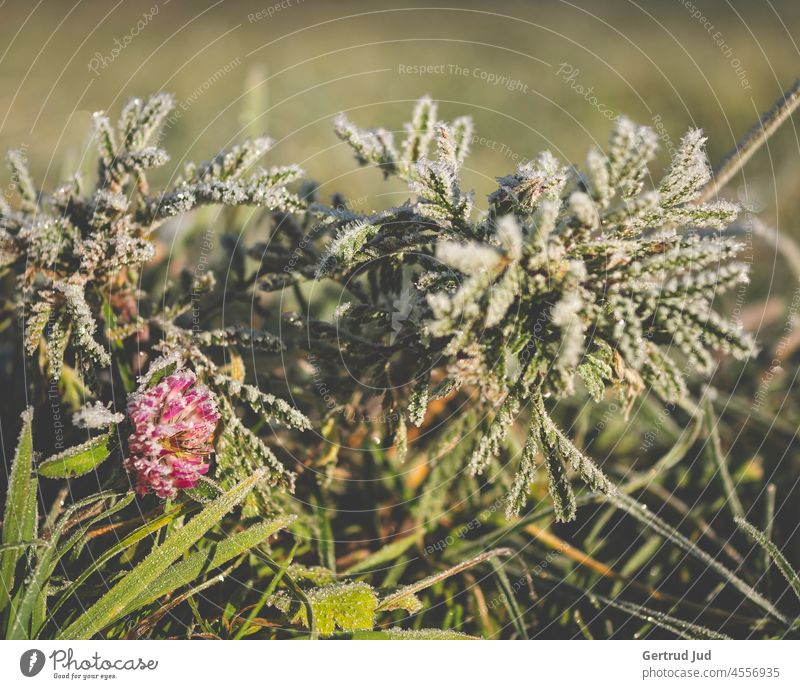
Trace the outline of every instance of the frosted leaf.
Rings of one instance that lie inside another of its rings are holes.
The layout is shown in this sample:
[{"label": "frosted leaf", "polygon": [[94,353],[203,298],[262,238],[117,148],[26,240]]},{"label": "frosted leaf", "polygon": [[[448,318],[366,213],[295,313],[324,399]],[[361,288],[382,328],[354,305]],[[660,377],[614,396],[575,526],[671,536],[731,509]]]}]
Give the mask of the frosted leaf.
[{"label": "frosted leaf", "polygon": [[429,147],[434,135],[434,127],[437,120],[437,105],[430,97],[426,96],[417,101],[413,110],[411,121],[405,125],[406,137],[401,150],[401,159],[404,165],[411,167],[415,163],[427,156]]},{"label": "frosted leaf", "polygon": [[443,263],[467,275],[473,275],[492,270],[500,260],[501,256],[494,248],[474,242],[465,243],[451,242],[440,242],[436,248],[436,258]]},{"label": "frosted leaf", "polygon": [[523,239],[521,230],[516,218],[512,215],[505,215],[497,220],[495,234],[499,245],[512,260],[518,260],[522,257]]},{"label": "frosted leaf", "polygon": [[690,201],[696,198],[702,188],[711,179],[711,171],[705,153],[705,143],[706,139],[701,129],[690,130],[683,138],[666,175],[662,181],[659,189],[664,207],[669,207]]},{"label": "frosted leaf", "polygon": [[620,115],[615,122],[609,145],[608,161],[609,173],[609,183],[619,188],[624,199],[634,196],[640,192],[647,170],[647,166],[654,156],[657,149],[657,138],[655,132],[647,127],[637,125],[626,117]]},{"label": "frosted leaf", "polygon": [[595,229],[599,223],[599,215],[595,203],[589,195],[583,192],[577,191],[571,194],[568,202],[570,211],[574,216],[579,226],[591,230]]},{"label": "frosted leaf", "polygon": [[95,401],[82,406],[73,414],[72,421],[77,428],[90,429],[98,429],[122,422],[125,418],[123,413],[115,413],[105,404],[100,401]]},{"label": "frosted leaf", "polygon": [[109,366],[111,361],[108,351],[93,338],[98,326],[91,309],[86,301],[83,287],[77,284],[60,281],[53,281],[53,287],[62,293],[66,300],[67,312],[72,323],[73,332],[72,336],[76,345],[82,353],[101,367]]},{"label": "frosted leaf", "polygon": [[[365,582],[337,582],[318,588],[307,590],[306,596],[313,611],[319,635],[330,636],[337,628],[344,631],[373,630],[375,613],[379,601],[373,588]],[[292,600],[287,594],[283,593],[273,597],[271,603],[284,612],[289,612]],[[292,621],[307,627],[309,623],[305,605],[301,604]]]},{"label": "frosted leaf", "polygon": [[316,274],[318,279],[329,275],[336,271],[348,270],[352,265],[368,240],[378,232],[379,228],[365,220],[353,223],[341,229],[336,237],[331,243],[320,261]]}]

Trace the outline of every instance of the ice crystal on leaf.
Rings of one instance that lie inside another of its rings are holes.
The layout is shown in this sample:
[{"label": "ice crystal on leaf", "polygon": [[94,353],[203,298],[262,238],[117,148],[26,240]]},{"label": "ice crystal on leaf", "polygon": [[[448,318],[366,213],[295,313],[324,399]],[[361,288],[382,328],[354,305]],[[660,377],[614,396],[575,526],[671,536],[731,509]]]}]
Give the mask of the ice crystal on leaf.
[{"label": "ice crystal on leaf", "polygon": [[96,402],[86,404],[76,411],[72,418],[73,423],[77,428],[92,429],[98,429],[122,422],[125,418],[124,414],[111,411],[106,404],[96,400]]}]

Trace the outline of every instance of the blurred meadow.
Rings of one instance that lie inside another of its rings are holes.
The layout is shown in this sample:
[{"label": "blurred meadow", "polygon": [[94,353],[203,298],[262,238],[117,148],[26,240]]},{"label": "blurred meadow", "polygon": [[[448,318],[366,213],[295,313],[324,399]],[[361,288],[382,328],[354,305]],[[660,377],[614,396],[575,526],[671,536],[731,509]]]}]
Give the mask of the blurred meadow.
[{"label": "blurred meadow", "polygon": [[[579,161],[590,143],[605,143],[613,116],[621,113],[656,128],[662,138],[662,157],[689,126],[701,126],[709,137],[709,157],[715,163],[794,80],[800,63],[797,41],[800,7],[796,2],[654,1],[638,2],[442,2],[434,9],[401,2],[321,2],[313,0],[188,2],[14,2],[0,7],[0,91],[3,95],[0,134],[5,145],[25,145],[34,171],[53,180],[86,152],[90,113],[101,108],[115,113],[131,96],[166,91],[176,94],[180,115],[168,130],[173,160],[211,155],[220,145],[265,130],[278,141],[274,159],[299,162],[328,190],[367,190],[372,200],[392,191],[363,169],[335,180],[332,173],[348,167],[350,152],[331,134],[330,117],[343,110],[364,124],[403,121],[411,102],[425,93],[442,103],[443,117],[469,113],[475,118],[477,133],[465,182],[480,195],[493,187],[486,170],[504,174],[510,166],[546,148],[566,160]],[[780,221],[777,197],[789,207],[796,198],[798,133],[789,123],[741,176],[741,191],[769,223]]]},{"label": "blurred meadow", "polygon": [[[441,3],[435,8],[415,8],[415,3],[221,0],[214,2],[61,2],[45,0],[36,4],[10,1],[1,6],[0,141],[23,149],[44,189],[55,184],[77,166],[92,168],[91,113],[99,109],[116,113],[129,98],[167,90],[180,104],[165,131],[172,160],[159,182],[188,160],[201,159],[242,138],[266,133],[277,141],[271,155],[274,163],[298,162],[320,186],[322,197],[340,191],[363,212],[401,201],[407,190],[353,165],[350,150],[332,134],[331,118],[342,111],[366,126],[402,122],[412,102],[426,93],[438,101],[444,118],[471,113],[477,128],[463,182],[481,198],[492,189],[495,178],[547,148],[564,160],[579,163],[590,145],[605,145],[613,118],[622,113],[657,130],[662,149],[653,169],[660,170],[688,127],[700,127],[707,133],[710,162],[716,164],[793,81],[800,67],[797,39],[800,6],[790,0],[772,2],[660,0],[641,2],[575,2]],[[798,236],[800,137],[791,121],[774,136],[723,193],[756,210],[760,219],[787,236]],[[764,293],[790,275],[772,246],[754,246],[759,263],[754,289]]]}]

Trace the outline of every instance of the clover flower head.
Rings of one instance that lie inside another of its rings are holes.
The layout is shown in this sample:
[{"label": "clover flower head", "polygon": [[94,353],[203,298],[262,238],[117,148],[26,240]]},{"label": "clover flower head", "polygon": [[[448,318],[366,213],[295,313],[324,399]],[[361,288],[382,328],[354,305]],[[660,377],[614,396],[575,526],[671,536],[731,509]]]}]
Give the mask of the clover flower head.
[{"label": "clover flower head", "polygon": [[220,417],[213,395],[205,386],[196,384],[196,376],[192,371],[184,369],[170,374],[151,388],[132,394],[126,411],[135,429],[128,441],[130,455],[125,461],[125,468],[137,477],[136,491],[142,495],[152,491],[161,498],[174,497],[179,489],[193,488],[209,468],[208,458],[213,451],[213,434]]}]

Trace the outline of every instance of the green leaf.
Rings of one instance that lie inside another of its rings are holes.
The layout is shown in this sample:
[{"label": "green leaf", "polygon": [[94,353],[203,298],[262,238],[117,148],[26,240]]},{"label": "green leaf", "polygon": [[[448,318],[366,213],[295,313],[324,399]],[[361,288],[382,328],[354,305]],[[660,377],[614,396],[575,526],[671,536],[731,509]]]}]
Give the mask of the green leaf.
[{"label": "green leaf", "polygon": [[173,373],[177,368],[179,362],[176,359],[171,361],[168,361],[162,366],[152,371],[148,376],[145,388],[150,389],[154,387],[162,380]]},{"label": "green leaf", "polygon": [[150,554],[88,610],[58,635],[58,639],[83,639],[91,637],[119,618],[132,602],[148,590],[164,571],[213,527],[235,506],[242,501],[258,481],[266,474],[262,468],[240,483],[209,505],[188,523],[168,537],[162,545],[154,549]]},{"label": "green leaf", "polygon": [[38,473],[42,476],[48,478],[70,478],[84,475],[94,470],[109,456],[111,439],[110,433],[89,440],[83,444],[70,448],[59,454],[51,457],[39,464]]},{"label": "green leaf", "polygon": [[[28,540],[24,536],[29,519],[32,484],[31,477],[33,461],[32,429],[33,413],[32,408],[28,408],[22,415],[22,426],[8,482],[8,488],[3,520],[2,541],[4,545],[16,544]],[[3,551],[0,561],[0,611],[6,608],[10,601],[14,582],[14,576],[17,562],[22,553],[19,549],[14,548]]]}]

